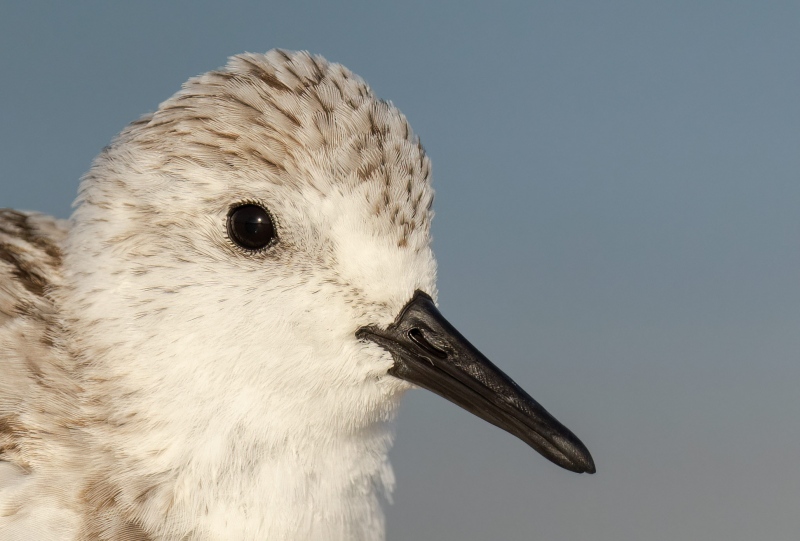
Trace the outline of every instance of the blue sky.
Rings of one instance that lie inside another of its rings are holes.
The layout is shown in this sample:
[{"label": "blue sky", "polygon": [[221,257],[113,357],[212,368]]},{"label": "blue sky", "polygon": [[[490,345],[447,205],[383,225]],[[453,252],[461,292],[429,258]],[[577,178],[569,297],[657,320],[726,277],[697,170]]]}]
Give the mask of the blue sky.
[{"label": "blue sky", "polygon": [[399,479],[394,504],[388,508],[389,540],[550,540],[635,541],[793,539],[800,530],[799,412],[800,350],[800,74],[797,64],[800,6],[796,2],[291,2],[25,2],[0,6],[0,205],[68,216],[80,177],[100,150],[124,126],[174,93],[187,78],[222,65],[230,54],[274,48],[306,49],[348,66],[406,114],[432,158],[436,191],[435,249],[440,263],[440,309],[465,335],[587,443],[599,467],[596,476],[575,475],[555,467],[515,439],[422,390],[409,393],[401,412],[392,459]]}]

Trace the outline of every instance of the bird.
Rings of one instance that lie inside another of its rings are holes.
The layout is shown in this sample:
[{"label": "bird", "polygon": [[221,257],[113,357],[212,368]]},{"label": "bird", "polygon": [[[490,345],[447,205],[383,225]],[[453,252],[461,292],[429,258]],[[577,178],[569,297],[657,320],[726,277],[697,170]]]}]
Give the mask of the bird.
[{"label": "bird", "polygon": [[263,54],[247,53],[232,57],[225,66],[188,80],[176,94],[123,130],[97,157],[81,181],[72,217],[64,221],[32,211],[0,211],[0,541],[148,541],[277,540],[372,541],[385,539],[382,504],[396,483],[387,455],[393,440],[393,424],[401,397],[414,386],[427,389],[519,438],[552,462],[572,472],[595,473],[594,461],[584,444],[478,350],[445,319],[437,305],[436,264],[430,236],[433,196],[430,159],[402,113],[390,102],[377,98],[365,81],[341,65],[309,53],[275,49]]}]

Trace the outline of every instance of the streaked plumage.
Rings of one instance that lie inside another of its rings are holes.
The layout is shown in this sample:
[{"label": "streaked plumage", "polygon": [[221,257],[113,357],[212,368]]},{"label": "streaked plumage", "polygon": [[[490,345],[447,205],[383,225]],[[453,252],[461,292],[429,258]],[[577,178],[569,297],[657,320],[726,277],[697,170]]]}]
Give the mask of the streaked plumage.
[{"label": "streaked plumage", "polygon": [[[376,343],[355,338],[359,328],[385,329],[420,290],[435,297],[435,262],[430,248],[431,190],[429,161],[403,116],[391,104],[375,98],[365,83],[342,66],[303,53],[273,52],[235,56],[225,68],[193,79],[154,113],[134,122],[99,156],[81,184],[76,211],[69,223],[37,214],[3,211],[0,223],[0,540],[374,540],[383,538],[383,517],[379,502],[395,483],[386,457],[392,438],[390,422],[409,383],[388,373],[396,359]],[[231,206],[244,203],[264,205],[274,216],[280,242],[263,252],[247,252],[227,238],[225,222]],[[594,471],[569,437],[551,451],[570,469]]]}]

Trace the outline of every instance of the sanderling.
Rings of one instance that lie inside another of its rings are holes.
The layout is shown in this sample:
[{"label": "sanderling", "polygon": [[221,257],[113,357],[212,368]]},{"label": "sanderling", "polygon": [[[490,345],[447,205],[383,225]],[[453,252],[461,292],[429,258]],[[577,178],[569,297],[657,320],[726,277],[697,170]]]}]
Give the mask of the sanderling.
[{"label": "sanderling", "polygon": [[156,111],[131,124],[100,154],[81,184],[74,214],[69,222],[33,213],[2,211],[0,223],[0,540],[380,540],[385,536],[380,500],[395,484],[386,456],[392,439],[391,426],[401,395],[413,385],[424,387],[517,436],[553,462],[575,472],[595,471],[586,447],[455,330],[436,309],[435,261],[430,245],[431,204],[430,162],[403,115],[344,67],[306,53],[278,51],[233,57],[226,67],[194,78]]}]

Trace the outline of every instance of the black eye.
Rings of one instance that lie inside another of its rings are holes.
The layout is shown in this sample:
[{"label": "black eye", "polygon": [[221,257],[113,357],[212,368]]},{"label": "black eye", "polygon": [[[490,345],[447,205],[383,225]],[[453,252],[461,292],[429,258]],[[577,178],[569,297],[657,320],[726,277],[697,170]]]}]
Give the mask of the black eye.
[{"label": "black eye", "polygon": [[229,237],[238,245],[248,250],[258,250],[267,246],[277,238],[275,228],[269,213],[261,206],[253,204],[246,204],[232,208],[228,215],[227,228]]}]

